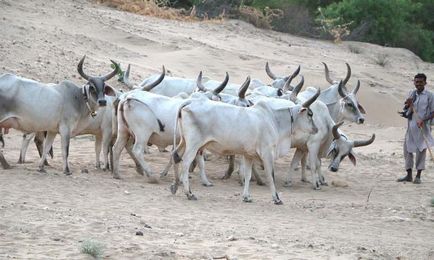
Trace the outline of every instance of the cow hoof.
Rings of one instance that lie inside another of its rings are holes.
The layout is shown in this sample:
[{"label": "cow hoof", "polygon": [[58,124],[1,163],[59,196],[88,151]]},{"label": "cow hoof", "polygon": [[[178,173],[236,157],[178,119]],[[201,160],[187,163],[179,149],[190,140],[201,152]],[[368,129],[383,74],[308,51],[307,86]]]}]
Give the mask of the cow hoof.
[{"label": "cow hoof", "polygon": [[307,180],[302,178],[301,181],[305,183],[309,182]]},{"label": "cow hoof", "polygon": [[144,176],[144,172],[141,168],[137,167],[136,168],[136,172],[140,175]]},{"label": "cow hoof", "polygon": [[148,183],[153,184],[158,184],[159,182],[158,178],[157,178],[154,176],[149,176],[148,179]]},{"label": "cow hoof", "polygon": [[250,203],[252,202],[252,200],[250,196],[245,196],[247,197],[243,197],[243,202]]},{"label": "cow hoof", "polygon": [[166,176],[167,176],[168,172],[166,171],[162,171],[160,174],[160,178],[162,178]]},{"label": "cow hoof", "polygon": [[207,183],[202,183],[202,185],[206,187],[210,187],[214,186],[213,183],[209,182]]},{"label": "cow hoof", "polygon": [[115,179],[119,179],[120,180],[121,179],[119,175],[113,175],[114,180]]},{"label": "cow hoof", "polygon": [[40,168],[39,167],[38,172],[43,173],[47,173],[45,169],[44,168]]},{"label": "cow hoof", "polygon": [[328,183],[326,182],[321,182],[321,185],[326,186],[328,186]]},{"label": "cow hoof", "polygon": [[174,196],[176,194],[178,187],[178,185],[176,184],[172,184],[170,187],[171,192]]},{"label": "cow hoof", "polygon": [[316,185],[314,185],[313,189],[316,190],[320,190],[321,188],[319,183],[316,183]]},{"label": "cow hoof", "polygon": [[67,172],[62,172],[67,176],[72,175],[72,172],[66,171]]},{"label": "cow hoof", "polygon": [[283,205],[283,202],[279,199],[275,199],[274,202],[275,205]]},{"label": "cow hoof", "polygon": [[189,200],[197,200],[197,198],[194,194],[190,193],[191,194],[187,194],[188,201]]}]

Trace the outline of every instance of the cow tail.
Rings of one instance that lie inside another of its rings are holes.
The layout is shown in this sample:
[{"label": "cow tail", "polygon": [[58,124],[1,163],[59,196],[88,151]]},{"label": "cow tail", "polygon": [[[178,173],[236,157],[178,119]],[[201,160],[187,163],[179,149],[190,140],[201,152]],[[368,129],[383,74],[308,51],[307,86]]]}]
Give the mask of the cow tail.
[{"label": "cow tail", "polygon": [[178,109],[175,118],[174,130],[173,143],[173,152],[172,156],[175,163],[179,163],[181,160],[181,158],[178,153],[178,149],[179,149],[182,143],[182,138],[183,140],[182,134],[182,130],[180,126],[179,125],[180,142],[178,145],[176,142],[176,134],[178,130],[178,126],[179,120],[181,117],[181,110],[192,102],[191,100],[188,100],[182,104],[181,105]]}]

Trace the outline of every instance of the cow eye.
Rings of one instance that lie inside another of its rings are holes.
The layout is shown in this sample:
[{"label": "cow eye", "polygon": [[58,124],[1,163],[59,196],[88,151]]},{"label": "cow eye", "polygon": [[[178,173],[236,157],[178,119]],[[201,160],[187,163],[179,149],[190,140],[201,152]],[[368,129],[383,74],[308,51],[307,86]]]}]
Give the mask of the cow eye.
[{"label": "cow eye", "polygon": [[311,109],[308,109],[308,116],[311,117],[313,116],[313,113]]},{"label": "cow eye", "polygon": [[347,103],[347,106],[352,107],[353,107],[353,104],[351,103]]}]

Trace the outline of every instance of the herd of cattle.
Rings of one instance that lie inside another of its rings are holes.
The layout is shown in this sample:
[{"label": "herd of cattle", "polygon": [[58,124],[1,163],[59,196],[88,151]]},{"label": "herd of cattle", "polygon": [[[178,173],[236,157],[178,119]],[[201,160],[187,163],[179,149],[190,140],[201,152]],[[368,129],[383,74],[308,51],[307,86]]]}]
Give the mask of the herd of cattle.
[{"label": "herd of cattle", "polygon": [[[11,127],[25,133],[18,163],[24,163],[26,151],[30,141],[34,137],[40,154],[39,171],[43,172],[56,134],[60,134],[61,140],[64,174],[71,174],[68,161],[70,138],[81,134],[91,134],[95,136],[96,167],[112,170],[114,178],[119,178],[119,161],[124,147],[135,162],[138,174],[146,174],[151,182],[157,180],[145,160],[148,145],[156,145],[160,151],[173,144],[170,160],[160,176],[165,176],[173,165],[175,178],[171,188],[172,193],[176,193],[179,183],[179,164],[181,164],[181,184],[188,199],[196,199],[189,186],[189,172],[198,164],[202,185],[211,186],[204,169],[204,150],[229,157],[229,167],[224,177],[228,178],[234,170],[235,156],[239,156],[240,172],[244,179],[243,201],[250,202],[249,183],[253,172],[258,182],[262,182],[255,169],[254,163],[260,165],[265,171],[275,204],[281,204],[275,185],[275,160],[287,154],[291,148],[296,148],[284,185],[291,185],[291,176],[301,163],[301,179],[306,182],[306,161],[310,165],[312,188],[317,189],[327,184],[321,172],[321,159],[327,157],[331,159],[329,170],[337,171],[340,163],[347,155],[355,166],[356,160],[352,148],[371,144],[375,138],[374,133],[369,140],[351,140],[339,129],[344,120],[363,124],[365,111],[355,98],[360,86],[359,80],[351,92],[346,86],[352,71],[347,63],[347,76],[341,81],[331,80],[328,66],[324,63],[326,79],[331,85],[322,91],[318,88],[309,87],[301,92],[305,80],[302,75],[297,86],[290,85],[300,72],[300,66],[290,76],[280,77],[272,73],[267,62],[265,71],[273,81],[268,86],[259,80],[248,77],[242,85],[228,84],[229,78],[227,72],[224,81],[220,82],[203,77],[201,71],[197,79],[187,79],[167,76],[164,66],[161,74],[150,76],[134,87],[129,81],[130,65],[124,75],[123,81],[130,91],[120,92],[105,83],[117,74],[118,64],[111,60],[116,69],[104,76],[89,76],[83,70],[84,56],[78,64],[78,74],[88,82],[81,87],[70,81],[64,81],[58,84],[45,84],[11,74],[0,75],[0,133],[7,133]],[[5,169],[10,167],[0,150],[0,162]],[[99,158],[102,150],[102,164]]]}]

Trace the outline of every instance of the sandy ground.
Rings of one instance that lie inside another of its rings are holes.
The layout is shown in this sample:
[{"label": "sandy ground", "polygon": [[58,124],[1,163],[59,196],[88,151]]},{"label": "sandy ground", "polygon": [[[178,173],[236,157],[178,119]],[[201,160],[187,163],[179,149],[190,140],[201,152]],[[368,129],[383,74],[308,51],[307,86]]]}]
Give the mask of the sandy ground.
[{"label": "sandy ground", "polygon": [[[67,78],[82,85],[75,68],[82,55],[87,54],[85,69],[90,75],[109,72],[109,58],[133,65],[132,77],[135,82],[158,71],[163,63],[175,75],[195,78],[200,70],[210,77],[221,79],[228,70],[232,82],[242,82],[248,74],[269,82],[263,68],[268,60],[275,74],[288,74],[300,64],[308,86],[327,87],[321,62],[327,62],[334,78],[345,76],[345,61],[350,64],[353,71],[350,87],[360,78],[362,85],[358,95],[368,114],[366,124],[361,126],[346,123],[343,129],[354,139],[366,139],[374,132],[378,139],[370,146],[357,149],[357,168],[346,159],[337,173],[327,172],[328,160],[324,161],[323,170],[330,185],[315,192],[308,183],[302,183],[296,175],[293,187],[283,188],[283,177],[287,170],[291,155],[277,160],[277,188],[285,205],[273,206],[268,187],[252,184],[253,204],[242,203],[240,194],[242,190],[235,175],[231,180],[220,180],[226,167],[223,159],[214,159],[206,164],[206,169],[215,187],[202,187],[197,174],[192,175],[192,187],[198,197],[198,201],[188,201],[181,192],[174,196],[169,191],[172,174],[161,180],[159,184],[148,184],[145,178],[136,174],[131,159],[124,153],[121,163],[122,180],[114,180],[110,174],[94,168],[93,138],[87,135],[72,139],[70,159],[73,176],[67,177],[62,174],[59,137],[54,144],[55,156],[45,174],[37,172],[38,155],[32,145],[25,165],[16,165],[22,135],[14,130],[6,137],[5,157],[15,167],[10,170],[0,170],[0,259],[89,259],[79,251],[83,242],[90,239],[104,244],[103,259],[211,259],[225,256],[231,259],[434,259],[434,216],[430,201],[434,194],[433,162],[429,161],[422,185],[396,183],[395,179],[403,174],[402,142],[405,131],[405,121],[396,114],[404,97],[412,87],[412,76],[419,71],[427,73],[429,80],[433,78],[434,64],[424,63],[408,50],[387,48],[364,43],[346,42],[339,45],[257,29],[240,21],[197,23],[163,20],[116,11],[84,0],[15,1],[0,0],[0,73],[8,72],[46,82],[57,82]],[[156,173],[164,167],[169,155],[153,149],[147,157]],[[387,54],[388,63],[383,67],[375,61],[381,54]],[[111,80],[111,86],[120,87],[116,80]],[[136,236],[137,231],[143,232],[143,236]]]}]

